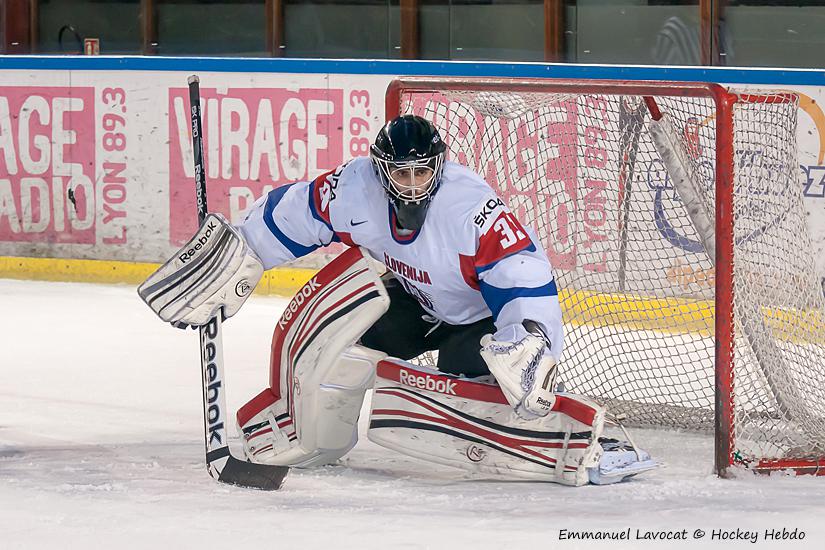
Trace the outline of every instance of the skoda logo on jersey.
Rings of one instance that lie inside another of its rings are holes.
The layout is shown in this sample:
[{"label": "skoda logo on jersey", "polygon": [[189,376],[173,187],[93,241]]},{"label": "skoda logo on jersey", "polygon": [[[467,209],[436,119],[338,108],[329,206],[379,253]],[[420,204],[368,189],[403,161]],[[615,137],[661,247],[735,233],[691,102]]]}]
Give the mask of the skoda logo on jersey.
[{"label": "skoda logo on jersey", "polygon": [[499,198],[491,198],[485,203],[480,211],[473,218],[475,224],[479,227],[483,227],[490,215],[499,207],[505,207],[504,202]]},{"label": "skoda logo on jersey", "polygon": [[470,461],[477,463],[482,461],[487,455],[487,451],[480,447],[476,445],[469,445],[466,451],[466,455]]}]

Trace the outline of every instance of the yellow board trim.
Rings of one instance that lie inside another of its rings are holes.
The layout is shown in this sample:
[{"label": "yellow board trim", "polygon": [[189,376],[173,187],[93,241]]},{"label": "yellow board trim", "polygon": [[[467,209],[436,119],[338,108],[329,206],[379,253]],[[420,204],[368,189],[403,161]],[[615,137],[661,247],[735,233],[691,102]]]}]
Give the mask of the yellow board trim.
[{"label": "yellow board trim", "polygon": [[710,300],[691,300],[679,298],[658,298],[639,296],[598,293],[591,291],[581,291],[562,289],[558,294],[565,320],[574,319],[574,324],[601,327],[617,326],[630,330],[653,330],[659,332],[696,334],[709,337],[714,331],[714,302]]},{"label": "yellow board trim", "polygon": [[[150,263],[92,260],[14,257],[0,257],[0,278],[48,281],[138,285],[158,268],[160,264]],[[266,272],[256,289],[256,294],[268,294],[284,296],[291,296],[315,274],[318,270],[295,268],[278,268]]]},{"label": "yellow board trim", "polygon": [[[656,298],[641,296],[610,294],[562,289],[559,294],[565,320],[575,319],[574,324],[598,327],[618,327],[629,330],[646,330],[708,337],[714,334],[714,302],[710,300],[693,300],[678,298]],[[14,257],[0,257],[0,278],[51,281],[138,285],[158,268],[160,264],[148,263],[91,260]],[[763,309],[764,319],[777,339],[793,341],[822,343],[825,323],[822,312]],[[265,295],[291,296],[318,272],[314,269],[298,268],[277,268],[265,272],[254,293]]]}]

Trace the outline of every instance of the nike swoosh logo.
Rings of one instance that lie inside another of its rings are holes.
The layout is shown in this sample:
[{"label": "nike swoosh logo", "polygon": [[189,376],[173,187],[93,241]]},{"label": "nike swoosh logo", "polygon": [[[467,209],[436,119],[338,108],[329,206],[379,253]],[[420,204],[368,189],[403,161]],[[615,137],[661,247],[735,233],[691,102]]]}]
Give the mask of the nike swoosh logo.
[{"label": "nike swoosh logo", "polygon": [[362,221],[355,222],[352,218],[350,223],[352,227],[357,226],[363,224],[368,222],[366,220]]}]

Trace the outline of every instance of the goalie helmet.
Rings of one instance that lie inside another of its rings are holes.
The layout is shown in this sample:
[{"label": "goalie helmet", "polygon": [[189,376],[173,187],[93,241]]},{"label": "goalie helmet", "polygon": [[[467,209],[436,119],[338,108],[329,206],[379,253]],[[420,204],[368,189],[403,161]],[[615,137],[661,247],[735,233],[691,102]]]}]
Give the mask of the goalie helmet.
[{"label": "goalie helmet", "polygon": [[414,115],[404,115],[391,120],[379,132],[371,149],[371,158],[378,176],[394,208],[399,226],[404,229],[417,230],[423,225],[429,205],[440,185],[446,148],[437,130],[429,121]]}]

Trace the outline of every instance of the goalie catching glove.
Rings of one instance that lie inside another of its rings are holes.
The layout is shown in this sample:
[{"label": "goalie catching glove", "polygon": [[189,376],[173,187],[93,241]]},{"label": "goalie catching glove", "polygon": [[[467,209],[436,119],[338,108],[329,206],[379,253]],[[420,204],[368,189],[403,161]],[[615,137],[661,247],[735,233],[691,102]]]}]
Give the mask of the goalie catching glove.
[{"label": "goalie catching glove", "polygon": [[253,291],[263,274],[263,264],[250,248],[238,231],[219,214],[208,214],[196,235],[143,283],[138,288],[139,295],[162,320],[181,328],[204,325],[221,309],[224,319],[235,314]]},{"label": "goalie catching glove", "polygon": [[481,340],[481,355],[501,388],[510,405],[514,407],[516,414],[525,419],[530,419],[546,416],[552,409],[556,400],[554,393],[557,374],[557,362],[550,352],[547,338],[537,323],[527,320],[521,325],[514,325],[514,336],[511,341],[495,341],[492,335],[485,335]]}]

